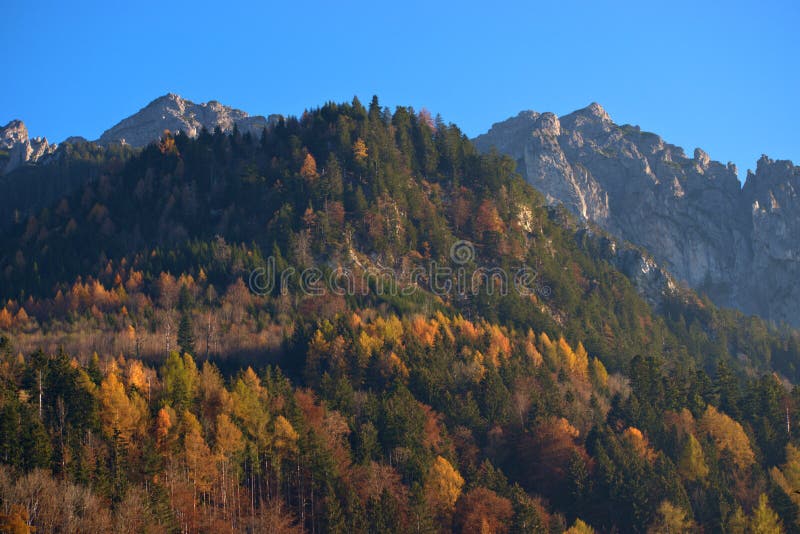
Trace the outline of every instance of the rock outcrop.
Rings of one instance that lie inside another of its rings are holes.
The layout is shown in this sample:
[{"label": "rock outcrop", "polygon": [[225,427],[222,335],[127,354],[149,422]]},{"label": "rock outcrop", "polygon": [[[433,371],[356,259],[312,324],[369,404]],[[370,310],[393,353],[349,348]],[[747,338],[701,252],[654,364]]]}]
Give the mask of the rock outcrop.
[{"label": "rock outcrop", "polygon": [[699,148],[689,158],[682,149],[634,126],[615,124],[599,104],[594,104],[560,118],[553,114],[527,111],[496,125],[474,140],[479,149],[487,152],[492,146],[518,160],[518,171],[552,203],[563,203],[570,211],[621,238],[649,250],[657,262],[676,277],[710,296],[716,303],[779,322],[800,326],[800,241],[800,198],[800,168],[787,161],[773,161],[763,156],[741,189],[735,165],[716,162]]},{"label": "rock outcrop", "polygon": [[33,163],[45,156],[51,154],[57,146],[49,144],[46,138],[38,137],[29,139],[27,128],[21,120],[13,120],[5,126],[0,128],[0,148],[4,153],[0,160],[0,175],[8,173],[27,163]]},{"label": "rock outcrop", "polygon": [[105,131],[96,142],[101,145],[116,143],[127,144],[134,147],[142,147],[160,138],[165,129],[175,133],[181,131],[192,137],[197,136],[204,127],[212,133],[217,126],[226,132],[232,131],[235,125],[242,133],[249,132],[254,135],[260,136],[263,129],[271,123],[277,121],[277,115],[266,118],[262,116],[249,116],[246,112],[223,105],[216,101],[196,104],[175,94],[170,93],[152,101],[138,112]]}]

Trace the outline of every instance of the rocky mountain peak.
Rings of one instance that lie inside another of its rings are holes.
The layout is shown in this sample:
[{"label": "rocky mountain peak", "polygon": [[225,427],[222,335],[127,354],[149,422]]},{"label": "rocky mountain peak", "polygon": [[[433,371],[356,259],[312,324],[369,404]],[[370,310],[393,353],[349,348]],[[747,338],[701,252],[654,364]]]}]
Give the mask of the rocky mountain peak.
[{"label": "rocky mountain peak", "polygon": [[25,124],[21,121],[16,119],[11,121],[5,126],[0,128],[0,148],[7,150],[10,150],[15,145],[19,143],[24,143],[28,138],[28,132]]},{"label": "rocky mountain peak", "polygon": [[27,127],[21,120],[12,120],[5,126],[0,128],[0,149],[7,152],[0,160],[0,174],[5,174],[27,163],[36,161],[54,151],[57,146],[49,144],[46,138],[41,137],[29,138]]},{"label": "rocky mountain peak", "polygon": [[181,131],[192,137],[197,136],[203,128],[212,131],[218,127],[225,131],[230,131],[236,126],[242,133],[249,132],[254,135],[260,135],[261,131],[275,119],[268,119],[262,116],[250,116],[245,112],[222,104],[214,100],[204,103],[197,104],[174,93],[168,93],[157,98],[136,113],[118,123],[103,133],[97,142],[102,145],[117,143],[127,144],[136,147],[144,146],[158,139],[165,129],[175,133]]},{"label": "rocky mountain peak", "polygon": [[494,124],[488,132],[474,139],[479,150],[486,151],[494,147],[517,160],[519,172],[552,203],[562,203],[581,218],[595,223],[612,234],[651,251],[656,261],[679,279],[704,292],[720,305],[733,307],[773,320],[800,325],[800,289],[795,282],[800,276],[800,245],[795,237],[800,233],[800,169],[790,162],[762,157],[741,188],[734,165],[714,161],[704,150],[697,148],[690,159],[683,149],[635,126],[615,124],[598,103],[558,118],[554,114],[526,111],[507,121]]},{"label": "rocky mountain peak", "polygon": [[569,114],[564,116],[564,119],[578,120],[579,118],[581,122],[607,123],[611,123],[612,121],[609,115],[601,105],[595,102],[594,102],[586,107],[575,111]]},{"label": "rocky mountain peak", "polygon": [[610,122],[611,118],[605,110],[600,104],[596,102],[592,102],[590,105],[583,109],[578,111],[578,113],[591,117],[595,118],[601,121],[605,121]]},{"label": "rocky mountain peak", "polygon": [[694,153],[694,159],[702,169],[708,168],[710,161],[710,156],[704,151],[700,148],[695,148]]}]

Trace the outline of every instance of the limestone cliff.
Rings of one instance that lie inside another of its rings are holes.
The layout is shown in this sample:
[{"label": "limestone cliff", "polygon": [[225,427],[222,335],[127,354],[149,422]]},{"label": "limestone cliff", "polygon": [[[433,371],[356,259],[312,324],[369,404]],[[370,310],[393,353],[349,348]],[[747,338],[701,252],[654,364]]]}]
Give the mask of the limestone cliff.
[{"label": "limestone cliff", "polygon": [[527,111],[496,125],[474,140],[480,150],[487,151],[493,146],[516,159],[520,173],[552,203],[563,203],[570,211],[619,237],[647,249],[656,261],[679,279],[706,293],[717,303],[777,321],[800,325],[800,239],[800,201],[797,197],[800,169],[787,161],[772,161],[764,156],[741,189],[735,166],[712,161],[705,152],[697,148],[690,158],[680,148],[634,126],[615,124],[599,104],[592,105],[560,118],[553,114]]}]

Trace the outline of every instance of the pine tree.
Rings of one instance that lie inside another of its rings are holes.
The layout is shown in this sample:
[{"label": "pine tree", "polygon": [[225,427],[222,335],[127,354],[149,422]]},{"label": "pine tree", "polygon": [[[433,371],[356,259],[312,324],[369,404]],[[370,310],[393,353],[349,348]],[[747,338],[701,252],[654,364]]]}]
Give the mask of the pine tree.
[{"label": "pine tree", "polygon": [[182,353],[194,354],[194,334],[189,313],[182,313],[179,325],[177,341]]},{"label": "pine tree", "polygon": [[13,401],[6,401],[0,410],[0,462],[14,466],[18,466],[21,460],[22,452],[20,445],[20,412],[18,403]]},{"label": "pine tree", "polygon": [[348,532],[343,510],[332,484],[329,481],[326,486],[326,495],[324,501],[325,505],[324,512],[324,521],[325,531],[334,534],[343,534]]},{"label": "pine tree", "polygon": [[51,449],[50,438],[42,422],[35,414],[34,409],[29,409],[27,414],[23,418],[23,423],[20,442],[20,445],[23,452],[23,466],[27,471],[38,467],[45,468],[49,467],[52,451]]}]

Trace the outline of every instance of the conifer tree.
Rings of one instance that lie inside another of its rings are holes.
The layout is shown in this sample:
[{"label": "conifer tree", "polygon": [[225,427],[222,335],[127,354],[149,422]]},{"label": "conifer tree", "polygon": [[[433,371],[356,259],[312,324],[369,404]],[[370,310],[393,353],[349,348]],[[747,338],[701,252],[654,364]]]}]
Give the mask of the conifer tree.
[{"label": "conifer tree", "polygon": [[189,313],[182,313],[179,325],[177,341],[182,353],[194,354],[194,334]]}]

